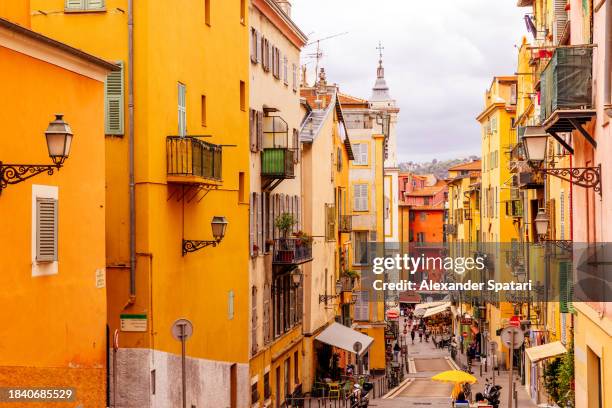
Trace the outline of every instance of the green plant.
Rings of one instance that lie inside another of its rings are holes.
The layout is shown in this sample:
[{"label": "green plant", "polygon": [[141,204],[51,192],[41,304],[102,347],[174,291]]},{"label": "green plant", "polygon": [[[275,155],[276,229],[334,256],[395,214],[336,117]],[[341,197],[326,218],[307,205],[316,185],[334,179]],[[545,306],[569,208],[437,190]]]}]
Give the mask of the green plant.
[{"label": "green plant", "polygon": [[343,275],[348,277],[352,279],[355,279],[360,277],[360,273],[358,271],[354,270],[348,270],[344,271]]},{"label": "green plant", "polygon": [[299,243],[302,245],[309,246],[312,244],[313,238],[309,234],[305,233],[302,231],[298,231],[298,232],[294,234],[295,238],[299,239]]},{"label": "green plant", "polygon": [[289,213],[282,213],[276,218],[274,223],[275,227],[279,229],[282,233],[285,238],[287,238],[289,232],[297,222],[293,214]]},{"label": "green plant", "polygon": [[553,401],[559,401],[559,375],[561,363],[561,359],[557,358],[551,362],[547,363],[544,372],[544,386],[548,394]]},{"label": "green plant", "polygon": [[559,396],[558,402],[560,406],[575,406],[574,393],[574,346],[572,341],[568,346],[568,351],[561,359],[559,370],[558,384]]}]

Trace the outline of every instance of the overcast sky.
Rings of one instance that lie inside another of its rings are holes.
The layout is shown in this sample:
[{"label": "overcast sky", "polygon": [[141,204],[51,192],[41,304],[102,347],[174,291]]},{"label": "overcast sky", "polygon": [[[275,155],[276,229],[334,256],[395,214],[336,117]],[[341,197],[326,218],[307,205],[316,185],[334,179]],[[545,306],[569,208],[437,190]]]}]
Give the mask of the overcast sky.
[{"label": "overcast sky", "polygon": [[[338,83],[342,92],[369,99],[375,80],[378,57],[377,45],[379,40],[383,43],[385,73],[392,97],[396,99],[400,109],[398,129],[398,161],[422,161],[480,155],[480,130],[475,118],[483,107],[483,94],[494,75],[512,74],[516,71],[517,51],[515,47],[526,33],[523,15],[531,9],[516,7],[516,0],[293,0],[292,16],[304,33],[314,40],[347,31],[348,34],[320,42],[324,56],[320,64],[326,69],[328,81]],[[313,61],[305,55],[316,52],[316,45],[304,49],[304,62]],[[309,80],[313,80],[314,61],[309,63]]]}]

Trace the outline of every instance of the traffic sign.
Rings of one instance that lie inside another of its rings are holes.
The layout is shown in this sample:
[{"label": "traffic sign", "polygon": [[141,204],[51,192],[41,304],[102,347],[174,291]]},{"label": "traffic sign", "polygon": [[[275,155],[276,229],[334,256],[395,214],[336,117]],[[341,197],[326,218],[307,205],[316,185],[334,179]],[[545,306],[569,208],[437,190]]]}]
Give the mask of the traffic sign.
[{"label": "traffic sign", "polygon": [[520,322],[521,320],[519,316],[514,315],[514,316],[511,317],[509,323],[510,325],[516,327],[520,327]]},{"label": "traffic sign", "polygon": [[172,335],[177,341],[185,340],[191,337],[193,333],[193,326],[191,322],[187,319],[177,319],[173,324],[171,329]]},{"label": "traffic sign", "polygon": [[359,354],[363,346],[361,342],[357,341],[353,344],[353,349],[355,352],[355,353]]},{"label": "traffic sign", "polygon": [[521,347],[524,341],[524,333],[521,329],[514,326],[508,326],[502,330],[500,336],[503,344],[508,348],[517,349]]}]

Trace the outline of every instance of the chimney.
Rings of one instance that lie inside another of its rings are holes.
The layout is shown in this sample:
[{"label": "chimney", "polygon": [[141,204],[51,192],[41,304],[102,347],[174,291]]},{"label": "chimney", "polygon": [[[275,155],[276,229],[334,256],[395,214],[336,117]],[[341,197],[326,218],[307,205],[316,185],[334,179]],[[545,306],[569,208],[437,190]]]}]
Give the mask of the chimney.
[{"label": "chimney", "polygon": [[288,17],[291,17],[291,3],[287,0],[277,0],[276,2]]}]

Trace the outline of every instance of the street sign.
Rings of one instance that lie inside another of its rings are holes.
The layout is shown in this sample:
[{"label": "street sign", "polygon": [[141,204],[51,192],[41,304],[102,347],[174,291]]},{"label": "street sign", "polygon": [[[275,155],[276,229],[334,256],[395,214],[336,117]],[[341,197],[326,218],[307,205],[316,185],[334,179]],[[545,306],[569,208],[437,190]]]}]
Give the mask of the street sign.
[{"label": "street sign", "polygon": [[126,332],[147,332],[147,314],[120,314],[120,330]]},{"label": "street sign", "polygon": [[178,341],[185,340],[189,338],[193,333],[193,325],[189,320],[185,319],[177,319],[173,324],[171,329],[173,338]]},{"label": "street sign", "polygon": [[509,348],[516,349],[520,348],[524,341],[524,333],[521,329],[514,326],[508,326],[501,331],[500,337],[504,345]]},{"label": "street sign", "polygon": [[353,344],[353,351],[354,349],[355,353],[359,353],[361,350],[363,346],[361,342],[357,341]]}]

